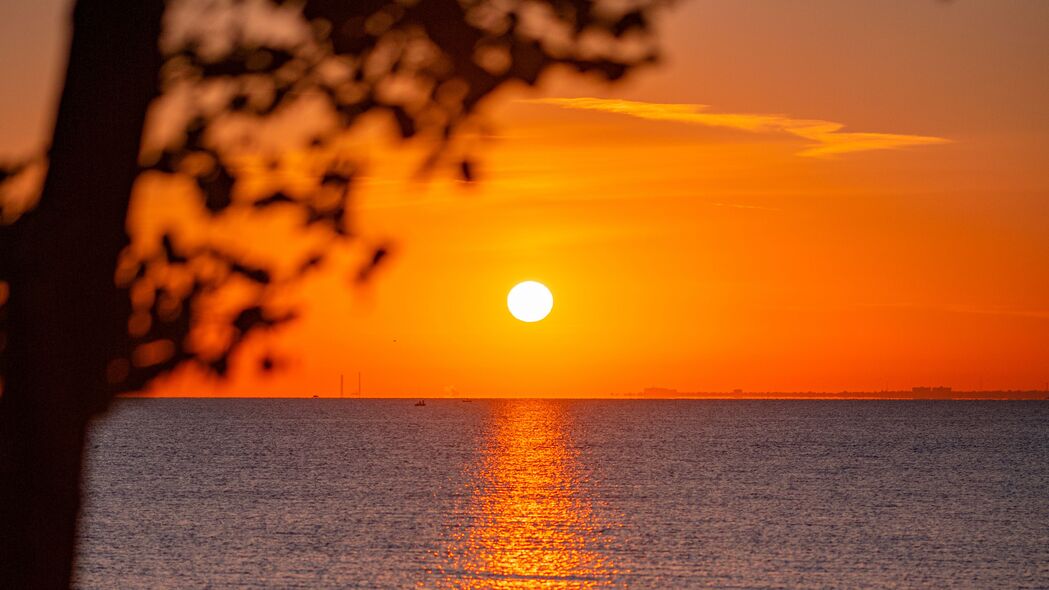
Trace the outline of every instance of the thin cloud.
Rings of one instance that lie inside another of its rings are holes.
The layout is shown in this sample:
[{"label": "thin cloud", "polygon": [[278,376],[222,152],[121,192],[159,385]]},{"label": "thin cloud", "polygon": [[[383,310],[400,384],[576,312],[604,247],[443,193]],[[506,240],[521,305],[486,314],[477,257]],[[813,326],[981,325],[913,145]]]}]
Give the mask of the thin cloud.
[{"label": "thin cloud", "polygon": [[678,122],[713,127],[727,128],[756,133],[787,133],[810,141],[814,144],[800,152],[799,156],[816,157],[866,151],[899,149],[908,147],[949,143],[948,139],[938,137],[900,134],[843,132],[844,124],[824,120],[796,119],[781,115],[724,113],[706,112],[708,105],[651,103],[614,99],[588,98],[546,98],[528,101],[535,103],[556,105],[563,108],[598,111],[625,115],[648,120]]}]

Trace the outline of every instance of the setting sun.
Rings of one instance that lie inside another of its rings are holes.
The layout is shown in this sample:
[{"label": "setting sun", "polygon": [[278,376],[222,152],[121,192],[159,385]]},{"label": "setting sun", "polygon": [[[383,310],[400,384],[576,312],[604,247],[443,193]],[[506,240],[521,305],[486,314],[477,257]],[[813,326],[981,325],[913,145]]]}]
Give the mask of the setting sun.
[{"label": "setting sun", "polygon": [[537,322],[547,317],[553,307],[553,297],[551,292],[544,284],[534,281],[525,281],[514,286],[510,291],[507,297],[507,303],[509,311],[516,319],[530,323]]}]

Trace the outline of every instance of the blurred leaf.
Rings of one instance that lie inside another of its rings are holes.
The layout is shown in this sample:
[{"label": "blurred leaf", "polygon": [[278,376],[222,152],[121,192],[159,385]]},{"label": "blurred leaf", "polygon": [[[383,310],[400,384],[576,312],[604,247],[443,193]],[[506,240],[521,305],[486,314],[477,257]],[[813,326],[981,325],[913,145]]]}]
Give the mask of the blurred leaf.
[{"label": "blurred leaf", "polygon": [[415,122],[407,112],[401,106],[394,106],[390,108],[394,115],[398,128],[400,134],[402,138],[407,139],[413,137],[416,132]]},{"label": "blurred leaf", "polygon": [[616,22],[612,27],[612,32],[616,37],[620,37],[629,32],[635,30],[643,30],[647,28],[647,20],[643,12],[636,10],[627,13]]},{"label": "blurred leaf", "polygon": [[170,233],[164,233],[161,239],[162,246],[166,260],[172,264],[182,264],[187,263],[188,259],[176,252]]},{"label": "blurred leaf", "polygon": [[284,204],[294,204],[298,202],[282,192],[278,191],[269,196],[254,202],[253,207],[261,209],[275,205]]},{"label": "blurred leaf", "polygon": [[463,180],[467,182],[473,182],[475,179],[474,166],[471,161],[467,159],[463,159],[460,163],[459,168],[460,174]]},{"label": "blurred leaf", "polygon": [[230,266],[231,272],[241,275],[257,283],[264,284],[269,284],[271,281],[270,273],[264,269],[258,268],[254,268],[238,262],[233,262]]},{"label": "blurred leaf", "polygon": [[204,193],[205,199],[205,207],[212,213],[218,213],[229,207],[232,201],[231,197],[235,179],[220,160],[216,159],[215,169],[207,175],[198,178],[198,184]]},{"label": "blurred leaf", "polygon": [[374,249],[372,255],[359,270],[356,279],[357,283],[363,283],[369,280],[378,267],[388,258],[390,251],[389,246],[385,245]]}]

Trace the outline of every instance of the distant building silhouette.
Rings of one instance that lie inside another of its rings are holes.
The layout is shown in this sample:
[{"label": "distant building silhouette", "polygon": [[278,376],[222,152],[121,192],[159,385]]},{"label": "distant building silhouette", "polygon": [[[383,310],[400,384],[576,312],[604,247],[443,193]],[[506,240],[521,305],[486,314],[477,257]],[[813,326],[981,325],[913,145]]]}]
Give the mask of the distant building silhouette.
[{"label": "distant building silhouette", "polygon": [[660,387],[646,387],[642,392],[642,396],[661,397],[670,397],[679,396],[680,394],[676,389]]}]

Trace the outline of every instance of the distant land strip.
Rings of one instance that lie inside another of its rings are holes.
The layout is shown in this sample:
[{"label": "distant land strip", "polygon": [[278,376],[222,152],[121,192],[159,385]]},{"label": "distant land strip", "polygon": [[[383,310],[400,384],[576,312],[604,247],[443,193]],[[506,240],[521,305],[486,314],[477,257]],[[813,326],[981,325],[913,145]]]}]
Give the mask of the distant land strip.
[{"label": "distant land strip", "polygon": [[358,395],[319,394],[242,395],[230,396],[206,394],[182,394],[174,395],[140,392],[125,394],[119,397],[161,399],[171,398],[246,399],[485,399],[557,399],[634,400],[836,400],[967,401],[996,401],[1049,400],[1049,390],[1020,390],[938,391],[918,392],[902,390],[898,391],[782,392],[688,392],[666,391],[655,393],[635,392],[572,396],[512,394],[500,395],[485,394],[431,395],[416,395],[399,393]]}]

